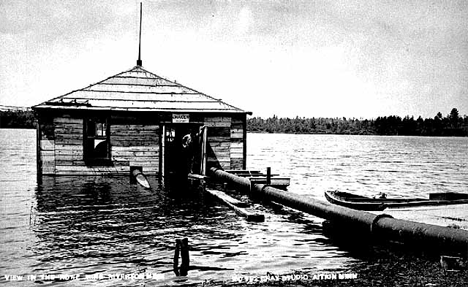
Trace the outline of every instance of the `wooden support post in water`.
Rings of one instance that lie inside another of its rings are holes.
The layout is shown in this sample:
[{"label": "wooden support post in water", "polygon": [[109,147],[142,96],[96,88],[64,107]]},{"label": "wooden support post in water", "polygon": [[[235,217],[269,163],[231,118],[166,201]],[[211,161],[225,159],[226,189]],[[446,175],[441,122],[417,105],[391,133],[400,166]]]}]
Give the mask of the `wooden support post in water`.
[{"label": "wooden support post in water", "polygon": [[267,167],[267,174],[266,183],[267,185],[271,185],[271,167]]},{"label": "wooden support post in water", "polygon": [[[189,239],[186,238],[182,239],[176,239],[176,244],[175,249],[173,266],[173,270],[176,276],[187,276],[189,268],[189,251],[188,240]],[[181,258],[181,263],[180,268],[178,263],[178,261],[179,263],[179,254]]]}]

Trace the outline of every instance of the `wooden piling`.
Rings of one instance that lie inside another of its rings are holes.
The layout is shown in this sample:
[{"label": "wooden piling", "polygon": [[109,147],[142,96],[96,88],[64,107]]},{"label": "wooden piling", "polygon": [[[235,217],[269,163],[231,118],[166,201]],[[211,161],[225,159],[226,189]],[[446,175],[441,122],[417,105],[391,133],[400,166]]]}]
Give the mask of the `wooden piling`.
[{"label": "wooden piling", "polygon": [[266,183],[267,185],[271,185],[271,167],[267,167],[267,174]]},{"label": "wooden piling", "polygon": [[[176,243],[174,257],[173,266],[173,270],[176,276],[187,276],[189,268],[189,251],[188,240],[189,239],[186,238],[182,239],[176,239]],[[181,264],[179,267],[179,255],[181,258]]]}]

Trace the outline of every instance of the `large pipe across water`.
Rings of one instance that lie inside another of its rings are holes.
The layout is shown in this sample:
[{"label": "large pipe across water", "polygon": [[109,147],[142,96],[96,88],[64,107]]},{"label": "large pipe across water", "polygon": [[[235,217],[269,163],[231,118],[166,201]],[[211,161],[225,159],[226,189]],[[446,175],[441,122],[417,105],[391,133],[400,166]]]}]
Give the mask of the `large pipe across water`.
[{"label": "large pipe across water", "polygon": [[330,221],[337,224],[363,233],[362,236],[371,236],[376,239],[388,241],[395,241],[416,246],[424,250],[454,253],[460,256],[468,257],[468,231],[464,230],[409,221],[396,219],[384,214],[376,214],[352,209],[317,200],[304,196],[283,191],[267,185],[259,184],[253,184],[246,178],[239,177],[216,168],[210,168],[211,177],[216,180],[226,182],[246,191],[250,191],[267,199]]}]

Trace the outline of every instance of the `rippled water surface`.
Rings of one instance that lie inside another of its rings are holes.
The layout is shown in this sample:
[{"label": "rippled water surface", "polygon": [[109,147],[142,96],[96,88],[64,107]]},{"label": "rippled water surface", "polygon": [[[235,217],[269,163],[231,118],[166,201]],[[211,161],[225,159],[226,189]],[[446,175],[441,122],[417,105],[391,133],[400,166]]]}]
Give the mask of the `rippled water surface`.
[{"label": "rippled water surface", "polygon": [[329,189],[337,189],[369,196],[373,196],[380,192],[384,192],[391,196],[407,196],[427,197],[428,193],[439,192],[468,192],[468,138],[446,137],[420,137],[320,135],[258,134],[249,134],[248,143],[249,167],[265,170],[267,166],[272,166],[272,173],[288,175],[292,178],[290,190],[296,192],[310,195],[319,199],[323,198],[323,191]]},{"label": "rippled water surface", "polygon": [[[295,271],[346,270],[360,262],[346,251],[334,246],[321,232],[321,219],[287,209],[278,211],[262,206],[256,207],[267,216],[264,223],[250,223],[239,217],[232,211],[200,192],[181,190],[170,191],[159,184],[155,178],[149,178],[154,190],[147,190],[129,183],[128,177],[42,177],[39,182],[36,176],[35,130],[0,130],[0,255],[0,275],[80,274],[80,278],[58,284],[78,286],[87,284],[109,286],[134,284],[159,285],[182,285],[210,280],[229,283],[233,275],[263,275],[269,272],[284,274]],[[466,192],[468,184],[468,138],[439,138],[248,134],[248,168],[262,170],[269,166],[277,173],[291,177],[291,191],[322,199],[324,189],[347,190],[367,195],[382,191],[397,195],[424,195],[432,191],[453,191]],[[189,238],[191,270],[186,278],[176,277],[172,270],[175,240],[184,237]],[[84,275],[103,274],[138,274],[142,273],[163,274],[164,280],[85,280]],[[34,283],[23,280],[16,286],[21,286]],[[0,283],[12,283],[1,278]],[[56,283],[44,281],[44,285]]]}]

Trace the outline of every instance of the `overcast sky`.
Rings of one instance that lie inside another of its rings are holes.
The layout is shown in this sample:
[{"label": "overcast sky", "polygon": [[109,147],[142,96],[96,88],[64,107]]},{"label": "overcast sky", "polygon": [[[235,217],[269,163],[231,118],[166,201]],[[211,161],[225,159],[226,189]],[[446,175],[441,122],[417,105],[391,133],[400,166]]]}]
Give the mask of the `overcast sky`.
[{"label": "overcast sky", "polygon": [[[178,82],[262,117],[276,115],[284,117],[343,117],[372,118],[391,115],[433,117],[440,111],[445,117],[455,107],[463,115],[468,114],[468,1],[388,0],[338,1],[334,0],[298,1],[193,1],[155,0],[143,2],[142,60],[144,68],[158,75]],[[0,105],[30,106],[84,87],[135,66],[138,53],[139,1],[132,0],[122,1],[50,1],[0,0]]]}]

